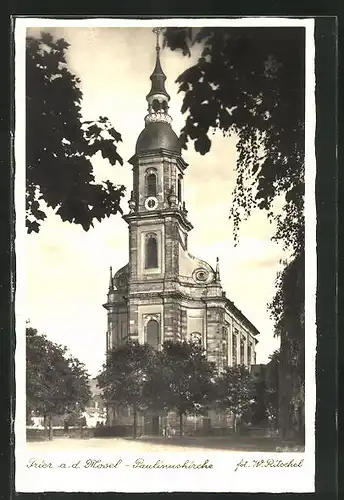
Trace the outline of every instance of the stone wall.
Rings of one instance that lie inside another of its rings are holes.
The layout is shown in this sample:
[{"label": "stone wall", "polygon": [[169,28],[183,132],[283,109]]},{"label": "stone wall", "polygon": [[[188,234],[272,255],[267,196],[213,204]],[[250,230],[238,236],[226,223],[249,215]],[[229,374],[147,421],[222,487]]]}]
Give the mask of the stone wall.
[{"label": "stone wall", "polygon": [[180,331],[180,308],[179,304],[177,300],[173,298],[165,298],[164,301],[164,336],[165,340],[169,340],[176,341],[177,339],[177,332]]},{"label": "stone wall", "polygon": [[[224,309],[221,307],[207,307],[206,317],[207,331],[206,340],[207,356],[209,361],[213,362],[217,365],[219,365],[219,362],[223,363],[222,353],[221,349],[222,343],[222,328],[224,324]],[[219,349],[218,353],[217,353],[216,349]]]}]

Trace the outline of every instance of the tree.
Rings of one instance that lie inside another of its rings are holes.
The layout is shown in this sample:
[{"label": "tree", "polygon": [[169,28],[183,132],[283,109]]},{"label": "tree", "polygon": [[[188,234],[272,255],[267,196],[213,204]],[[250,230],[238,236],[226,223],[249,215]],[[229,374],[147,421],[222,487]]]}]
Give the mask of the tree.
[{"label": "tree", "polygon": [[162,379],[162,383],[164,387],[162,392],[165,408],[172,410],[176,410],[179,416],[180,435],[183,436],[183,416],[188,413],[194,414],[202,412],[211,403],[214,392],[214,381],[215,365],[207,361],[203,348],[199,345],[195,343],[166,341],[163,345],[162,355],[162,365],[164,368],[164,374]]},{"label": "tree", "polygon": [[147,408],[147,398],[144,392],[145,385],[148,378],[148,373],[152,371],[156,358],[156,353],[150,345],[146,344],[140,344],[136,342],[128,342],[120,346],[113,348],[108,354],[106,364],[104,365],[102,373],[98,376],[98,385],[103,391],[105,399],[109,404],[127,407],[131,407],[133,411],[133,437],[136,438],[137,434],[137,419],[138,411],[143,410]]},{"label": "tree", "polygon": [[286,438],[293,437],[297,428],[297,434],[303,441],[304,433],[304,400],[305,378],[305,311],[304,307],[305,293],[305,270],[304,251],[293,259],[278,275],[276,281],[277,292],[269,307],[271,315],[275,325],[275,335],[281,338],[279,361],[279,412],[278,419],[282,434]]},{"label": "tree", "polygon": [[305,268],[304,253],[301,253],[290,262],[285,264],[285,268],[277,275],[276,282],[277,293],[269,306],[270,313],[275,325],[275,336],[281,337],[281,348],[280,352],[281,362],[283,362],[284,349],[288,349],[289,353],[288,357],[290,365],[295,367],[295,372],[298,377],[304,378],[304,320],[305,280]]},{"label": "tree", "polygon": [[85,365],[76,358],[71,356],[67,359],[68,363],[69,371],[65,381],[69,399],[69,403],[66,409],[67,419],[72,418],[77,425],[78,422],[80,426],[85,425],[85,418],[82,414],[91,398],[91,390],[89,384],[89,376],[85,368]]},{"label": "tree", "polygon": [[96,184],[91,159],[98,152],[113,165],[117,163],[122,165],[123,161],[117,150],[117,144],[123,139],[106,117],[100,117],[96,120],[87,121],[83,119],[81,107],[82,101],[82,93],[79,86],[80,81],[67,67],[66,56],[69,45],[63,38],[56,40],[48,33],[42,33],[39,38],[27,37],[26,69],[26,193],[27,230],[38,232],[42,221],[46,218],[45,205],[52,207],[62,220],[81,225],[85,231],[92,227],[95,219],[100,221],[104,218],[122,211],[120,205],[121,198],[124,194],[125,186],[115,186],[110,181]]},{"label": "tree", "polygon": [[[276,332],[281,338],[281,366],[285,368],[280,380],[290,380],[288,391],[280,391],[286,396],[281,412],[285,413],[298,392],[297,386],[304,386],[304,323],[301,319],[304,315],[304,149],[305,77],[304,42],[305,30],[301,28],[216,28],[209,27],[200,29],[180,28],[166,28],[164,43],[173,50],[181,50],[185,56],[190,55],[194,45],[201,45],[201,55],[196,63],[178,77],[179,91],[184,93],[182,112],[187,114],[181,137],[184,148],[192,139],[196,151],[205,155],[211,148],[211,134],[218,130],[225,136],[237,135],[238,160],[236,166],[236,181],[230,211],[234,226],[234,237],[237,242],[240,222],[250,216],[254,208],[265,210],[270,220],[276,222],[276,231],[273,238],[290,251],[290,260],[277,279],[277,291],[270,307],[271,313],[275,320]],[[298,370],[288,366],[290,356],[297,360]],[[298,275],[294,282],[288,278],[288,274]],[[285,433],[288,418],[282,419]],[[301,384],[294,382],[295,376],[300,377]],[[282,316],[288,316],[288,320],[281,320]],[[292,324],[295,332],[290,334]]]},{"label": "tree", "polygon": [[[172,50],[181,49],[184,55],[190,55],[193,46],[201,44],[202,51],[197,63],[178,77],[179,91],[184,93],[182,112],[187,114],[181,137],[184,148],[191,139],[197,152],[205,155],[211,148],[210,134],[219,129],[225,137],[234,134],[238,137],[237,147],[239,155],[236,166],[237,178],[230,214],[233,220],[236,237],[241,219],[249,216],[252,210],[256,207],[267,211],[268,216],[278,222],[275,238],[298,253],[303,246],[304,232],[303,198],[304,190],[304,28],[235,28],[231,27],[217,28],[208,27],[196,30],[185,28],[168,28],[165,32],[165,42]],[[273,202],[282,196],[284,200],[283,213],[273,211]]]},{"label": "tree", "polygon": [[275,426],[278,425],[279,401],[279,388],[280,366],[280,350],[278,349],[273,352],[269,357],[269,362],[267,366],[269,370],[269,386],[267,389],[267,416],[271,424]]},{"label": "tree", "polygon": [[43,415],[46,428],[48,418],[49,428],[49,439],[52,439],[52,415],[61,415],[78,407],[82,411],[91,396],[88,380],[88,375],[84,365],[76,358],[67,355],[67,349],[47,339],[45,335],[39,335],[36,329],[29,327],[26,331],[26,379],[27,413],[37,412]]},{"label": "tree", "polygon": [[251,418],[252,424],[262,425],[268,422],[270,426],[276,427],[278,414],[279,402],[279,377],[280,355],[280,350],[278,349],[273,352],[269,357],[269,361],[263,368],[259,375],[252,378],[252,397],[254,401],[251,408]]},{"label": "tree", "polygon": [[167,341],[163,345],[161,350],[154,350],[150,345],[129,342],[111,350],[108,354],[108,358],[102,372],[98,377],[98,386],[103,389],[104,398],[110,404],[132,407],[133,413],[133,437],[137,435],[137,412],[148,410],[158,413],[162,413],[166,416],[170,411],[174,410],[178,411],[180,426],[180,434],[183,435],[183,415],[187,413],[198,413],[211,401],[211,392],[213,388],[213,378],[214,366],[206,360],[203,349],[199,346],[185,342],[175,342]]},{"label": "tree", "polygon": [[150,364],[147,370],[145,383],[143,389],[143,396],[145,403],[147,409],[156,414],[163,415],[165,418],[165,426],[166,428],[168,414],[171,408],[170,401],[170,374],[165,363],[166,363],[164,351],[164,345],[162,348],[154,352],[154,363]]},{"label": "tree", "polygon": [[237,429],[237,420],[243,416],[249,409],[252,402],[251,398],[252,394],[251,380],[250,373],[244,365],[238,365],[231,367],[226,367],[224,371],[220,375],[217,382],[217,401],[219,408],[230,413],[233,417],[234,432],[236,433]]},{"label": "tree", "polygon": [[250,415],[251,423],[254,425],[259,425],[263,424],[266,420],[268,415],[268,403],[267,399],[268,393],[268,389],[266,383],[265,377],[258,377],[258,379],[252,381],[252,391],[251,396],[254,401],[252,405]]}]

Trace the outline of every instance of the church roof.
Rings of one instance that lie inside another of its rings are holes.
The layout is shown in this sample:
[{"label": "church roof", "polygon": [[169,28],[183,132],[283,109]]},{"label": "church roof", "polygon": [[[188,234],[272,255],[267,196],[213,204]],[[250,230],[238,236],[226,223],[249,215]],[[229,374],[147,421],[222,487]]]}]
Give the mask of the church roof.
[{"label": "church roof", "polygon": [[181,148],[178,137],[172,128],[170,124],[162,122],[148,123],[139,136],[136,145],[136,154],[144,152],[157,150],[160,149],[165,149],[172,152],[180,154]]},{"label": "church roof", "polygon": [[240,320],[241,320],[244,325],[248,328],[253,335],[259,335],[260,333],[259,331],[240,309],[238,309],[232,301],[226,297],[226,305],[231,312]]}]

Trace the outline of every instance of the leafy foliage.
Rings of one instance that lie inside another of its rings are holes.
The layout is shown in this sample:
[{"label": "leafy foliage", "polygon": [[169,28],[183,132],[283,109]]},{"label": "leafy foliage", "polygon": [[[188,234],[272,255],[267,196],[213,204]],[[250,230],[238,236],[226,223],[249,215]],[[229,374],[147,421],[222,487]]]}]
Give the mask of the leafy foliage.
[{"label": "leafy foliage", "polygon": [[156,357],[156,353],[150,345],[133,342],[128,342],[120,346],[111,350],[108,354],[107,361],[103,368],[102,372],[98,377],[98,385],[103,391],[104,397],[109,404],[116,404],[122,406],[129,406],[133,408],[134,423],[133,430],[135,438],[136,436],[136,420],[138,410],[144,410],[147,406],[147,400],[145,396],[144,391],[148,378],[148,374],[154,371],[154,366]]},{"label": "leafy foliage", "polygon": [[177,410],[180,418],[180,434],[183,435],[182,420],[183,415],[187,413],[194,414],[202,412],[210,403],[214,395],[214,382],[215,366],[207,360],[203,348],[199,345],[195,343],[166,341],[163,346],[162,355],[164,370],[165,392],[165,405],[171,410]]},{"label": "leafy foliage", "polygon": [[294,258],[291,262],[286,265],[282,272],[279,273],[276,280],[276,286],[277,292],[269,307],[271,315],[275,325],[275,335],[280,336],[283,340],[283,346],[280,347],[282,356],[286,348],[288,351],[288,361],[290,365],[296,367],[299,376],[304,379],[304,363],[305,341],[304,329],[305,329],[304,307],[305,293],[305,267],[304,252]]},{"label": "leafy foliage", "polygon": [[80,81],[67,67],[66,54],[69,44],[63,39],[54,40],[50,34],[42,32],[40,38],[27,37],[26,80],[26,147],[27,177],[26,194],[27,228],[28,232],[38,232],[42,222],[46,217],[44,203],[55,210],[62,220],[81,225],[85,231],[92,226],[95,219],[100,221],[104,218],[122,211],[120,205],[121,198],[124,194],[125,186],[115,186],[109,181],[100,184],[95,182],[91,158],[98,152],[113,165],[117,163],[122,165],[123,161],[117,150],[117,143],[123,139],[106,117],[100,117],[94,121],[83,121],[81,106],[82,96]]},{"label": "leafy foliage", "polygon": [[[186,28],[166,28],[165,43],[173,50],[181,49],[184,55],[190,54],[194,44],[201,44],[202,50],[199,61],[178,77],[179,91],[184,93],[182,112],[187,114],[185,124],[182,130],[181,139],[185,148],[189,140],[194,140],[194,149],[204,156],[211,148],[210,135],[218,128],[226,137],[234,133],[238,136],[237,148],[239,155],[236,167],[237,179],[230,214],[233,220],[236,238],[241,220],[249,216],[254,207],[266,210],[269,216],[277,222],[277,231],[275,237],[297,253],[303,245],[304,143],[304,28],[217,28],[207,27],[197,31]],[[276,198],[284,198],[284,213],[273,211]]]},{"label": "leafy foliage", "polygon": [[250,420],[253,425],[259,425],[263,424],[266,420],[268,412],[267,413],[268,403],[267,399],[268,393],[268,389],[264,378],[259,377],[258,379],[252,381],[252,400],[254,401],[250,409]]},{"label": "leafy foliage", "polygon": [[304,424],[304,410],[305,370],[305,309],[304,305],[305,295],[305,257],[303,251],[289,263],[277,277],[276,284],[277,292],[269,307],[271,315],[275,325],[275,332],[281,339],[278,370],[280,383],[279,392],[279,423],[283,430],[284,436],[292,436],[296,428],[299,435],[303,440]]},{"label": "leafy foliage", "polygon": [[136,342],[128,342],[120,346],[111,350],[108,354],[107,361],[102,372],[98,377],[98,384],[100,388],[104,389],[104,395],[107,401],[116,402],[122,405],[136,405],[138,408],[146,406],[143,402],[143,389],[148,377],[148,370],[154,365],[156,353],[149,345]]},{"label": "leafy foliage", "polygon": [[268,366],[270,375],[269,376],[269,386],[267,389],[267,416],[269,420],[272,424],[278,424],[279,398],[279,376],[281,357],[280,350],[275,350],[269,357],[269,361]]},{"label": "leafy foliage", "polygon": [[210,402],[213,389],[213,379],[214,367],[206,359],[202,348],[197,345],[185,342],[172,342],[168,341],[163,344],[161,351],[157,351],[147,344],[126,343],[110,351],[102,373],[98,377],[98,386],[103,389],[105,398],[109,404],[116,404],[122,406],[129,406],[133,408],[134,424],[134,436],[136,436],[136,417],[139,410],[149,409],[154,411],[167,413],[172,410],[176,410],[180,416],[181,434],[182,432],[182,416],[186,413],[196,413],[200,411]]},{"label": "leafy foliage", "polygon": [[184,147],[192,140],[196,151],[205,154],[211,149],[211,134],[218,130],[225,136],[236,135],[238,156],[236,167],[236,181],[230,213],[234,226],[234,236],[237,241],[240,222],[249,216],[254,208],[265,210],[269,218],[277,224],[273,239],[282,243],[291,253],[291,260],[277,278],[276,284],[277,292],[270,305],[270,312],[275,324],[276,334],[281,337],[280,378],[284,385],[288,381],[289,389],[283,391],[283,412],[287,414],[292,403],[302,393],[304,386],[304,159],[305,70],[304,28],[210,28],[194,30],[187,28],[168,28],[165,32],[165,44],[173,50],[181,50],[184,55],[190,55],[194,44],[201,48],[201,55],[196,63],[178,77],[179,91],[184,93],[182,112],[187,114],[181,137]]},{"label": "leafy foliage", "polygon": [[217,383],[218,384],[217,393],[218,407],[231,413],[234,419],[234,428],[236,431],[236,425],[237,419],[243,416],[250,409],[252,394],[252,382],[250,374],[247,368],[243,364],[230,367],[226,367],[222,374],[219,377]]},{"label": "leafy foliage", "polygon": [[57,415],[75,411],[76,407],[79,411],[83,411],[91,396],[90,388],[88,381],[89,377],[84,365],[76,358],[67,355],[67,349],[47,339],[45,335],[39,335],[36,329],[29,327],[26,331],[26,375],[27,409],[28,414],[34,411],[45,416],[53,414]]},{"label": "leafy foliage", "polygon": [[272,426],[276,426],[278,414],[279,402],[279,376],[280,354],[280,350],[275,350],[269,357],[269,361],[257,375],[253,371],[252,384],[252,397],[254,401],[251,407],[250,413],[251,423],[254,425],[263,425],[267,423]]}]

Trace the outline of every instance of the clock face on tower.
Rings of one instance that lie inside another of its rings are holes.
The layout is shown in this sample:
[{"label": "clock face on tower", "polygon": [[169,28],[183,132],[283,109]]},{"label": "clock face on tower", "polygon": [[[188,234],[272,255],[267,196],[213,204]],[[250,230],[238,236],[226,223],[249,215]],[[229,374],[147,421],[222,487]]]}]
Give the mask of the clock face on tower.
[{"label": "clock face on tower", "polygon": [[148,210],[153,210],[157,208],[158,202],[157,198],[153,196],[151,196],[147,198],[145,202],[145,208]]}]

